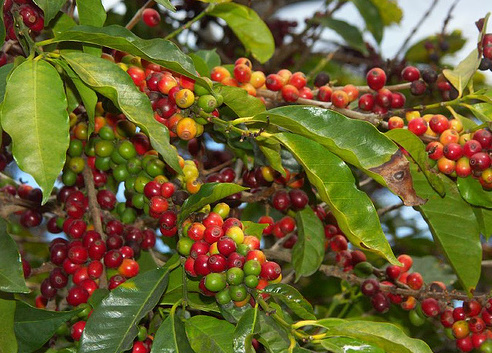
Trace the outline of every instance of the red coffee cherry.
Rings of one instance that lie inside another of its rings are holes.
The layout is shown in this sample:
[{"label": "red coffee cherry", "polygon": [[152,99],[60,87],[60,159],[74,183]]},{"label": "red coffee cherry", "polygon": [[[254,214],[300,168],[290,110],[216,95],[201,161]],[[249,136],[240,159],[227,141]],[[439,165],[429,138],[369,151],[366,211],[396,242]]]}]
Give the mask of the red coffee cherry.
[{"label": "red coffee cherry", "polygon": [[386,75],[384,71],[380,68],[373,68],[367,73],[366,78],[368,86],[372,89],[377,91],[378,90],[382,88],[386,83]]},{"label": "red coffee cherry", "polygon": [[423,300],[421,304],[422,310],[425,315],[429,317],[434,317],[440,314],[440,309],[439,304],[437,300],[433,298],[427,298]]},{"label": "red coffee cherry", "polygon": [[412,66],[406,66],[402,71],[401,76],[403,80],[410,82],[412,82],[419,79],[420,77],[420,72],[416,67]]},{"label": "red coffee cherry", "polygon": [[150,27],[154,27],[158,25],[159,24],[161,19],[160,14],[156,10],[151,8],[148,8],[143,11],[142,15],[142,19],[145,24]]}]

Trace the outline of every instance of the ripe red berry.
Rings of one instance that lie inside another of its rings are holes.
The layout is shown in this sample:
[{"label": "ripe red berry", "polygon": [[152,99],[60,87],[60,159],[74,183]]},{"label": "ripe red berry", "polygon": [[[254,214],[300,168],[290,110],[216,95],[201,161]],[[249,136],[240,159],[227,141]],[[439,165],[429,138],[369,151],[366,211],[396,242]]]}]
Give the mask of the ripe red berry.
[{"label": "ripe red berry", "polygon": [[383,108],[389,108],[392,104],[392,100],[393,96],[392,92],[388,89],[384,88],[380,88],[382,89],[379,89],[375,98],[375,103],[379,106]]},{"label": "ripe red berry", "polygon": [[387,277],[391,280],[396,280],[400,275],[402,271],[400,270],[403,269],[399,266],[393,265],[391,265],[386,268],[386,273]]},{"label": "ripe red berry", "polygon": [[160,15],[155,9],[149,8],[147,8],[143,11],[142,16],[143,21],[147,26],[152,27],[154,27],[158,25],[161,19]]},{"label": "ripe red berry", "polygon": [[358,103],[358,107],[362,110],[367,111],[371,111],[374,107],[375,103],[375,99],[373,95],[369,93],[366,93],[360,97]]},{"label": "ripe red berry", "polygon": [[491,159],[488,153],[483,152],[479,152],[474,154],[470,157],[470,166],[473,170],[478,171],[483,171],[490,167],[491,163]]},{"label": "ripe red berry", "polygon": [[123,276],[127,278],[135,277],[139,272],[139,263],[132,259],[124,258],[122,262],[118,268],[118,272]]},{"label": "ripe red berry", "polygon": [[463,145],[463,154],[467,157],[469,158],[474,154],[482,151],[482,145],[476,140],[473,139],[468,141]]},{"label": "ripe red berry", "polygon": [[334,106],[338,108],[346,108],[349,102],[349,98],[346,92],[342,90],[337,90],[332,93],[331,97],[331,101]]},{"label": "ripe red berry", "polygon": [[391,103],[391,107],[392,109],[396,109],[403,108],[404,105],[406,101],[406,97],[400,92],[393,92],[392,94]]},{"label": "ripe red berry", "polygon": [[492,133],[488,130],[484,129],[481,129],[476,131],[473,135],[473,139],[478,141],[481,145],[484,150],[488,149],[492,147]]},{"label": "ripe red berry", "polygon": [[390,301],[383,293],[379,292],[372,296],[371,303],[374,309],[380,313],[384,313],[388,311],[390,307]]},{"label": "ripe red berry", "polygon": [[437,115],[433,115],[429,122],[429,126],[432,130],[438,134],[440,134],[451,127],[448,119],[445,116],[440,114],[435,114]]},{"label": "ripe red berry", "polygon": [[378,90],[382,88],[386,83],[386,75],[384,71],[380,68],[373,68],[367,73],[366,78],[368,86],[372,89],[377,91]]},{"label": "ripe red berry", "polygon": [[419,272],[415,272],[410,274],[409,274],[407,278],[406,283],[411,289],[417,290],[421,288],[423,284],[423,279]]},{"label": "ripe red berry", "polygon": [[282,98],[287,102],[295,102],[298,100],[299,96],[299,91],[295,86],[288,84],[284,86],[283,86],[281,90]]},{"label": "ripe red berry", "polygon": [[89,298],[89,294],[86,289],[80,286],[76,286],[71,288],[68,292],[66,299],[68,303],[69,304],[75,307],[83,303],[86,303]]},{"label": "ripe red berry", "polygon": [[402,71],[401,75],[403,80],[410,82],[412,82],[419,79],[420,77],[420,72],[416,67],[412,66],[406,66]]},{"label": "ripe red berry", "polygon": [[270,261],[266,261],[268,262],[264,262],[261,266],[260,278],[270,281],[277,279],[281,274],[281,267],[276,262]]},{"label": "ripe red berry", "polygon": [[445,145],[443,149],[443,153],[446,158],[456,161],[463,156],[463,149],[461,145],[457,143],[450,143],[446,145]]},{"label": "ripe red berry", "polygon": [[427,298],[422,301],[421,305],[423,313],[427,316],[432,317],[439,315],[440,311],[440,309],[439,304],[437,300],[433,298]]},{"label": "ripe red berry", "polygon": [[456,347],[463,352],[469,352],[473,350],[473,344],[471,336],[469,336],[459,339],[456,340]]},{"label": "ripe red berry", "polygon": [[290,197],[288,193],[287,192],[283,190],[278,190],[272,197],[272,203],[274,208],[280,211],[284,211],[286,210],[290,207],[291,203]]},{"label": "ripe red berry", "polygon": [[326,85],[325,86],[321,86],[318,91],[317,98],[319,100],[323,102],[327,102],[331,101],[332,91],[331,87],[330,87]]},{"label": "ripe red berry", "polygon": [[197,275],[201,276],[205,276],[211,272],[211,271],[208,264],[209,256],[202,254],[204,255],[200,255],[195,259],[194,266],[194,270]]},{"label": "ripe red berry", "polygon": [[482,305],[476,300],[471,300],[469,301],[465,301],[463,304],[463,309],[465,314],[469,317],[477,316],[481,312],[482,308]]},{"label": "ripe red berry", "polygon": [[415,134],[415,135],[420,136],[424,134],[427,130],[427,122],[422,118],[416,118],[411,120],[408,124],[408,130]]},{"label": "ripe red berry", "polygon": [[75,323],[74,323],[71,328],[70,331],[71,336],[74,341],[79,341],[81,337],[86,324],[86,321],[79,321]]},{"label": "ripe red berry", "polygon": [[104,264],[109,268],[118,268],[123,261],[123,257],[121,253],[117,250],[109,250],[104,256]]},{"label": "ripe red berry", "polygon": [[380,287],[378,281],[374,279],[366,279],[361,285],[361,291],[364,295],[368,296],[372,296],[379,292]]}]

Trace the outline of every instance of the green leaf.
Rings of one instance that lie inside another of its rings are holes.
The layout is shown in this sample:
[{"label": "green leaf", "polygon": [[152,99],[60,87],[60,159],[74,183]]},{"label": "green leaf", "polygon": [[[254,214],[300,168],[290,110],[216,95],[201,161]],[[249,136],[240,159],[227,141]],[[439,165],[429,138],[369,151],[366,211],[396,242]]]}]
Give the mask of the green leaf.
[{"label": "green leaf", "polygon": [[12,138],[12,151],[19,168],[32,176],[43,191],[43,204],[47,201],[53,188],[54,184],[64,165],[69,142],[69,119],[67,111],[67,103],[63,83],[56,69],[43,60],[26,60],[13,71],[7,83],[5,98],[1,110],[1,124],[3,128]]},{"label": "green leaf", "polygon": [[328,336],[339,336],[355,338],[367,343],[378,347],[387,352],[410,353],[432,353],[428,345],[424,342],[420,340],[408,337],[399,327],[393,324],[387,323],[374,322],[357,320],[351,321],[340,319],[324,319],[316,321],[305,321],[306,325],[310,325],[325,328]]},{"label": "green leaf", "polygon": [[19,352],[27,353],[34,352],[45,344],[55,333],[61,324],[69,320],[82,310],[64,311],[57,312],[55,311],[49,311],[35,308],[21,301],[17,301],[15,312],[15,319],[14,328],[19,348]]},{"label": "green leaf", "polygon": [[245,235],[251,235],[261,240],[263,232],[263,231],[267,226],[268,228],[268,224],[257,223],[249,221],[242,221],[243,227],[244,225],[244,230],[243,230]]},{"label": "green leaf", "polygon": [[213,50],[200,50],[195,52],[194,55],[195,55],[201,58],[206,64],[210,72],[215,66],[220,66],[221,62],[220,56],[216,53],[216,49],[211,49]]},{"label": "green leaf", "polygon": [[430,187],[422,173],[417,171],[415,166],[411,167],[415,188],[420,196],[428,199],[427,204],[421,205],[418,209],[427,222],[435,241],[441,248],[465,290],[469,292],[474,289],[480,277],[482,253],[478,224],[471,206],[463,200],[454,182],[446,177],[441,177],[446,188],[446,196],[442,198]]},{"label": "green leaf", "polygon": [[481,234],[488,240],[492,235],[492,210],[477,207],[473,207],[473,210],[477,219],[479,225],[480,231]]},{"label": "green leaf", "polygon": [[385,26],[387,26],[393,23],[399,24],[403,16],[403,11],[398,5],[397,1],[393,0],[371,0],[374,5],[378,8],[382,19]]},{"label": "green leaf", "polygon": [[360,31],[357,27],[350,24],[344,21],[336,19],[329,17],[323,17],[319,18],[315,17],[313,20],[314,22],[323,26],[331,29],[341,36],[346,43],[351,47],[365,54],[367,51],[364,40]]},{"label": "green leaf", "polygon": [[263,345],[267,351],[272,353],[283,352],[289,348],[291,344],[291,340],[295,340],[292,336],[285,328],[281,326],[270,316],[266,315],[264,311],[259,312],[259,324],[260,330],[258,339]]},{"label": "green leaf", "polygon": [[381,42],[383,36],[384,26],[382,18],[379,10],[377,6],[370,0],[351,0],[357,8],[360,14],[363,18],[365,22],[366,27],[373,36],[377,43]]},{"label": "green leaf", "polygon": [[210,76],[210,71],[206,63],[202,58],[198,56],[193,53],[190,53],[189,55],[193,61],[193,63],[197,71],[201,76],[208,77]]},{"label": "green leaf", "polygon": [[0,103],[2,103],[3,102],[6,90],[7,79],[9,76],[11,72],[13,67],[13,63],[10,63],[0,67]]},{"label": "green leaf", "polygon": [[84,83],[99,93],[108,98],[122,111],[129,120],[135,123],[149,136],[152,147],[158,151],[166,162],[177,172],[182,172],[179,164],[177,152],[171,145],[169,141],[169,132],[165,126],[159,123],[154,119],[151,104],[147,96],[143,93],[139,91],[128,74],[112,62],[83,53],[79,52],[66,52],[62,54],[72,68]]},{"label": "green leaf", "polygon": [[60,33],[65,31],[77,25],[73,18],[64,13],[62,13],[56,20],[52,28],[54,34],[57,35]]},{"label": "green leaf", "polygon": [[425,43],[430,43],[434,45],[434,47],[438,48],[440,43],[444,41],[449,44],[449,48],[446,52],[446,54],[451,54],[456,52],[462,48],[466,42],[460,30],[455,30],[449,34],[440,35],[442,34],[427,37],[413,45],[409,48],[405,54],[405,59],[408,61],[418,63],[430,63],[429,52],[425,47]]},{"label": "green leaf", "polygon": [[155,0],[155,2],[163,6],[169,10],[173,12],[176,12],[176,8],[173,6],[169,0]]},{"label": "green leaf", "polygon": [[[275,299],[277,299],[282,302],[299,317],[303,319],[316,319],[312,305],[293,287],[287,284],[280,283],[276,284],[270,284],[262,291],[269,294]],[[292,251],[295,253],[295,250]]]},{"label": "green leaf", "polygon": [[269,166],[270,166],[275,170],[279,172],[285,177],[285,171],[282,165],[281,147],[277,140],[269,139],[265,139],[260,136],[256,140],[259,148],[266,158],[268,162]]},{"label": "green leaf", "polygon": [[492,209],[492,192],[484,190],[481,185],[479,181],[470,176],[466,178],[457,178],[457,186],[461,195],[465,201],[472,205]]},{"label": "green leaf", "polygon": [[18,353],[18,346],[14,331],[14,317],[16,305],[16,301],[9,295],[4,294],[0,293],[0,322],[2,323],[0,326],[0,353]]},{"label": "green leaf", "polygon": [[[87,25],[97,27],[102,27],[106,20],[107,14],[105,10],[101,0],[78,0],[77,3],[77,8],[79,16],[79,23],[82,25]],[[50,1],[52,0],[45,0]]]},{"label": "green leaf", "polygon": [[[384,257],[393,264],[399,264],[394,255],[381,227],[377,213],[367,194],[357,189],[355,185],[355,179],[350,169],[342,160],[314,141],[307,138],[289,133],[282,133],[274,135],[296,158],[303,167],[311,184],[316,187],[322,200],[327,203],[337,220],[340,228],[353,244],[376,253]],[[325,248],[322,245],[320,251]]]},{"label": "green leaf", "polygon": [[252,56],[261,63],[263,63],[270,59],[274,53],[275,47],[273,36],[268,27],[262,20],[254,10],[243,5],[235,3],[223,3],[215,6],[208,14],[223,19],[236,35],[245,47],[247,51],[251,52]]},{"label": "green leaf", "polygon": [[176,316],[174,311],[171,311],[170,315],[163,321],[156,333],[153,341],[151,353],[193,353],[193,351],[186,335],[184,324],[179,317]]},{"label": "green leaf", "polygon": [[222,95],[224,99],[224,103],[236,113],[238,117],[244,117],[251,116],[265,112],[266,108],[263,102],[257,98],[250,95],[243,89],[238,87],[226,86],[220,84],[213,87],[217,93]]},{"label": "green leaf", "polygon": [[443,182],[431,168],[428,156],[425,150],[425,146],[421,139],[406,129],[393,129],[385,133],[385,135],[404,148],[411,156],[424,173],[431,186],[443,197],[445,192]]},{"label": "green leaf", "polygon": [[253,310],[251,306],[246,305],[241,307],[237,307],[232,301],[224,305],[219,306],[222,317],[226,320],[232,323],[236,323],[248,312]]},{"label": "green leaf", "polygon": [[45,24],[46,25],[55,17],[67,0],[34,0],[34,1],[39,8],[43,11]]},{"label": "green leaf", "polygon": [[238,322],[234,331],[233,344],[233,348],[235,353],[254,353],[255,351],[252,345],[252,339],[255,334],[259,333],[258,317],[259,311],[257,305],[253,310],[250,310],[245,313]]},{"label": "green leaf", "polygon": [[368,353],[385,353],[385,351],[378,347],[370,345],[363,341],[352,338],[344,337],[331,337],[333,338],[324,339],[321,343],[322,346],[327,349],[334,349],[333,351],[337,353],[357,353],[361,352]]},{"label": "green leaf", "polygon": [[6,222],[0,217],[0,291],[12,293],[29,293],[29,290],[26,286],[23,273],[21,257],[19,253],[15,242],[6,231]]},{"label": "green leaf", "polygon": [[183,204],[178,216],[178,222],[179,226],[191,213],[200,209],[204,206],[218,201],[230,195],[246,190],[247,188],[231,183],[207,183],[202,185],[199,191],[187,198]]},{"label": "green leaf", "polygon": [[[365,121],[350,119],[337,112],[321,108],[309,106],[287,106],[273,109],[257,115],[246,123],[262,122],[271,124],[308,138],[319,143],[345,161],[355,166],[402,198],[406,205],[417,205],[424,201],[418,198],[413,188],[408,162],[402,154],[396,144],[383,134],[378,131],[373,125]],[[397,179],[394,175],[402,177]]]},{"label": "green leaf", "polygon": [[412,256],[413,261],[412,268],[413,272],[421,273],[425,283],[430,283],[433,281],[438,281],[443,282],[446,286],[450,286],[456,282],[456,276],[449,265],[441,260],[435,256],[430,255],[428,256],[419,257],[417,256]]},{"label": "green leaf", "polygon": [[146,272],[128,280],[113,290],[108,296],[104,298],[99,306],[95,309],[87,322],[80,344],[79,353],[97,352],[102,353],[118,353],[131,348],[134,339],[138,332],[138,324],[143,317],[157,305],[168,284],[169,271],[179,263],[179,258],[176,254],[161,268]]},{"label": "green leaf", "polygon": [[479,67],[482,55],[478,51],[477,49],[474,49],[464,60],[459,63],[457,67],[453,70],[448,69],[444,69],[442,72],[445,77],[458,91],[460,98],[462,94],[464,89],[468,84],[470,80],[473,76]]},{"label": "green leaf", "polygon": [[234,326],[228,322],[213,317],[201,315],[196,315],[185,321],[186,332],[192,348],[197,353],[208,353],[212,352],[217,353],[233,353],[233,342]]},{"label": "green leaf", "polygon": [[[292,250],[292,264],[296,273],[296,281],[302,276],[309,276],[316,272],[320,266],[324,258],[325,253],[324,248],[325,237],[323,224],[310,207],[305,207],[304,209],[297,212],[296,215],[296,221],[298,232],[298,239]],[[297,151],[292,152],[296,155]],[[302,158],[300,154],[298,158]],[[301,165],[304,162],[300,161]]]},{"label": "green leaf", "polygon": [[86,26],[76,26],[60,34],[49,41],[57,42],[69,41],[87,43],[111,48],[129,53],[165,67],[177,73],[193,78],[200,84],[205,87],[210,87],[209,82],[200,77],[196,76],[196,71],[191,58],[186,55],[172,42],[159,38],[147,40],[139,38],[126,28],[116,25],[112,25],[101,28]]}]

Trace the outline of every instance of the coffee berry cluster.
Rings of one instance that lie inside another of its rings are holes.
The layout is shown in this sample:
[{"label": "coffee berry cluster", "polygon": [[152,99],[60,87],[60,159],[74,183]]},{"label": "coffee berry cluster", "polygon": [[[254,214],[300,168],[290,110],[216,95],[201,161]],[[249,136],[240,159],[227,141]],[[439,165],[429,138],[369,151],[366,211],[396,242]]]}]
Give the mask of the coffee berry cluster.
[{"label": "coffee berry cluster", "polygon": [[224,305],[228,304],[232,301],[237,307],[247,305],[251,298],[250,291],[254,289],[260,290],[264,288],[270,283],[277,283],[282,279],[280,266],[275,262],[266,260],[265,254],[260,250],[260,239],[253,235],[247,235],[248,231],[239,219],[228,216],[230,207],[224,203],[219,203],[205,216],[201,222],[194,222],[190,220],[183,225],[183,235],[177,243],[177,251],[187,258],[184,267],[187,274],[193,278],[200,278],[199,288],[204,295],[214,296],[219,304]]}]

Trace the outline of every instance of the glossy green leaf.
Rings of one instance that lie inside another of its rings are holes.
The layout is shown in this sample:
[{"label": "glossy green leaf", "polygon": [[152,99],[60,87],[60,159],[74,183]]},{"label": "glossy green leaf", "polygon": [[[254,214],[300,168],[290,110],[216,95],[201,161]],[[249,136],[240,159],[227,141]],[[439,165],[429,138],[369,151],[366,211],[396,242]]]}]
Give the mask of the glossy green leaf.
[{"label": "glossy green leaf", "polygon": [[[107,14],[105,10],[101,0],[78,0],[77,3],[77,8],[79,16],[79,22],[81,25],[85,25],[97,27],[102,27],[106,20]],[[52,0],[45,0],[50,1]]]},{"label": "glossy green leaf", "polygon": [[179,264],[179,258],[176,254],[161,268],[146,272],[128,280],[113,290],[108,296],[104,298],[99,306],[95,309],[87,322],[80,344],[79,353],[97,352],[102,353],[118,353],[131,348],[134,339],[138,332],[138,324],[143,317],[158,304],[159,300],[167,287],[169,271]]},{"label": "glossy green leaf", "polygon": [[256,140],[259,148],[265,157],[268,162],[268,165],[272,167],[275,170],[279,172],[285,177],[285,171],[282,164],[281,148],[280,144],[276,141],[272,139],[263,139],[262,137],[258,137]]},{"label": "glossy green leaf", "polygon": [[380,348],[366,343],[366,342],[352,338],[344,337],[331,337],[320,342],[322,346],[327,349],[334,349],[334,352],[347,353],[357,353],[361,352],[368,353],[385,353],[385,351]]},{"label": "glossy green leaf", "polygon": [[270,59],[274,53],[275,47],[273,36],[268,27],[253,9],[246,6],[235,3],[223,3],[215,6],[208,14],[223,19],[236,35],[242,43],[247,51],[251,52],[252,56],[261,63],[263,63]]},{"label": "glossy green leaf", "polygon": [[151,104],[147,96],[143,93],[139,91],[128,74],[112,62],[83,53],[79,52],[66,52],[62,55],[84,83],[99,93],[110,99],[125,115],[129,120],[135,123],[149,136],[152,147],[160,153],[167,164],[177,171],[181,171],[176,150],[172,147],[169,141],[169,132],[165,126],[159,123],[154,119]]},{"label": "glossy green leaf", "polygon": [[224,319],[232,323],[238,323],[244,315],[248,312],[252,310],[251,306],[245,305],[241,307],[237,307],[232,301],[224,305],[220,305],[219,308],[220,308],[220,312]]},{"label": "glossy green leaf", "polygon": [[393,129],[385,133],[385,135],[404,148],[411,156],[424,173],[429,183],[442,197],[445,193],[444,186],[441,179],[438,176],[431,168],[428,156],[425,150],[425,146],[421,139],[411,132],[405,129]]},{"label": "glossy green leaf", "polygon": [[[469,117],[464,116],[458,113],[453,109],[449,109],[449,106],[448,108],[454,118],[457,119],[463,124],[464,130],[471,130],[473,129],[478,125]],[[491,108],[492,108],[492,105],[487,103],[482,103],[478,104],[475,104],[474,107],[476,107],[481,104],[483,104]],[[490,114],[492,114],[492,109],[490,109]]]},{"label": "glossy green leaf", "polygon": [[492,235],[492,210],[482,208],[478,207],[473,207],[473,210],[477,219],[479,225],[480,233],[488,240]]},{"label": "glossy green leaf", "polygon": [[22,261],[15,242],[6,231],[6,222],[0,217],[0,291],[12,293],[30,293],[25,283],[22,266]]},{"label": "glossy green leaf", "polygon": [[341,36],[346,43],[351,47],[365,54],[367,51],[364,40],[360,31],[357,27],[350,24],[344,21],[336,19],[329,17],[322,17],[318,18],[316,16],[313,20],[314,22],[331,29]]},{"label": "glossy green leaf", "polygon": [[249,221],[242,221],[244,228],[243,230],[245,235],[251,235],[256,237],[261,240],[262,237],[263,231],[267,226],[268,228],[268,224],[257,223]]},{"label": "glossy green leaf", "polygon": [[492,209],[492,192],[484,190],[481,185],[479,181],[470,176],[466,178],[457,178],[457,186],[460,193],[464,200],[465,200],[472,205]]},{"label": "glossy green leaf", "polygon": [[453,70],[448,69],[444,69],[442,72],[445,77],[458,91],[460,96],[462,95],[463,91],[477,70],[480,64],[481,58],[482,57],[479,53],[477,49],[474,49],[464,60],[459,63],[457,67]]},{"label": "glossy green leaf", "polygon": [[291,341],[295,341],[294,337],[283,327],[278,324],[270,315],[266,315],[264,311],[259,312],[259,324],[260,330],[258,339],[260,343],[262,343],[266,350],[271,353],[284,352],[290,347]]},{"label": "glossy green leaf", "polygon": [[6,89],[7,79],[10,74],[12,70],[14,65],[10,63],[0,67],[0,103],[3,102]]},{"label": "glossy green leaf", "polygon": [[463,200],[454,182],[446,177],[441,177],[446,188],[446,196],[442,198],[430,187],[422,173],[417,171],[416,167],[412,166],[412,172],[415,188],[420,196],[428,199],[427,204],[421,205],[418,209],[427,222],[432,233],[434,240],[441,248],[465,290],[469,292],[474,289],[480,277],[482,253],[478,224],[471,206]]},{"label": "glossy green leaf", "polygon": [[217,85],[213,87],[217,93],[222,95],[224,99],[224,103],[236,113],[239,117],[243,117],[252,116],[266,111],[265,106],[263,102],[257,98],[250,95],[245,90],[238,87],[227,86],[221,85]]},{"label": "glossy green leaf", "polygon": [[488,103],[484,103],[470,104],[461,103],[460,106],[464,107],[469,109],[474,116],[480,121],[486,123],[492,121],[492,115],[491,117],[490,113],[492,110],[492,105]]},{"label": "glossy green leaf", "polygon": [[0,322],[2,323],[0,326],[0,353],[18,353],[18,346],[14,330],[14,317],[16,305],[16,301],[12,297],[11,295],[0,293]]},{"label": "glossy green leaf", "polygon": [[204,206],[218,201],[228,196],[248,189],[239,185],[231,183],[207,183],[202,185],[199,191],[186,199],[178,215],[178,224],[181,224],[191,213],[200,209]]},{"label": "glossy green leaf", "polygon": [[425,47],[425,43],[432,43],[435,47],[439,47],[439,43],[444,40],[445,42],[449,44],[449,48],[446,52],[446,54],[451,54],[456,52],[462,48],[466,42],[460,30],[455,30],[449,34],[445,34],[443,37],[441,34],[432,36],[425,38],[413,45],[406,51],[405,55],[405,59],[411,62],[422,63],[430,63],[429,51]]},{"label": "glossy green leaf", "polygon": [[421,340],[410,338],[396,325],[389,323],[374,322],[357,320],[351,321],[340,319],[323,319],[316,321],[305,321],[306,325],[310,325],[325,328],[328,336],[341,336],[355,338],[367,343],[378,347],[387,352],[410,353],[430,353],[432,352],[427,344]]},{"label": "glossy green leaf", "polygon": [[199,74],[200,76],[209,77],[210,75],[210,71],[206,63],[202,58],[198,56],[193,53],[188,54],[193,61],[194,66],[196,70]]},{"label": "glossy green leaf", "polygon": [[371,0],[374,5],[378,8],[382,19],[385,26],[387,26],[394,23],[399,24],[403,16],[403,10],[399,7],[397,2],[393,0]]},{"label": "glossy green leaf", "polygon": [[406,205],[420,205],[423,201],[417,197],[413,188],[408,162],[399,150],[397,145],[379,131],[371,124],[365,121],[350,119],[336,112],[321,108],[309,106],[287,106],[273,109],[255,116],[247,122],[262,122],[277,126],[310,139],[319,143],[345,161],[355,166],[402,198]]},{"label": "glossy green leaf", "polygon": [[[325,237],[323,224],[310,207],[306,207],[302,210],[296,212],[296,221],[298,233],[298,238],[292,250],[292,264],[295,271],[297,280],[302,276],[309,276],[316,272],[320,266],[324,258],[325,253],[324,248]],[[299,156],[296,151],[292,151],[294,155],[298,155],[300,159],[301,157],[300,153]]]},{"label": "glossy green leaf", "polygon": [[233,349],[235,353],[254,353],[255,351],[252,345],[252,339],[255,334],[259,333],[259,313],[258,306],[252,309],[254,310],[250,310],[245,313],[238,322],[234,331],[233,344]]},{"label": "glossy green leaf", "polygon": [[[299,317],[303,319],[316,319],[312,305],[293,287],[287,284],[279,283],[277,284],[271,284],[267,286],[264,290],[264,292],[268,293],[275,299],[279,300],[283,303]],[[295,250],[292,251],[295,253]]]},{"label": "glossy green leaf", "polygon": [[377,42],[380,43],[383,37],[384,25],[380,12],[377,6],[370,0],[351,0],[357,8],[360,14],[363,18],[365,22],[367,28]]},{"label": "glossy green leaf", "polygon": [[59,16],[58,16],[55,22],[52,27],[53,33],[56,35],[69,29],[77,25],[77,24],[73,18],[64,13],[63,13]]},{"label": "glossy green leaf", "polygon": [[172,311],[168,317],[162,322],[154,337],[151,353],[193,353],[193,351],[186,335],[185,326],[181,319],[174,314],[176,313]]},{"label": "glossy green leaf", "polygon": [[420,257],[416,256],[412,256],[413,261],[412,268],[413,272],[417,272],[421,274],[424,280],[424,283],[430,283],[433,281],[439,281],[443,283],[448,287],[456,282],[457,278],[450,266],[437,257],[432,255]]},{"label": "glossy green leaf", "polygon": [[67,0],[34,0],[34,1],[39,8],[43,11],[45,24],[46,25],[55,17]]},{"label": "glossy green leaf", "polygon": [[210,50],[201,50],[194,52],[195,55],[203,59],[203,60],[207,65],[208,69],[211,70],[215,67],[220,65],[221,61],[220,56],[216,53],[216,49],[212,49]]},{"label": "glossy green leaf", "polygon": [[5,97],[1,110],[1,124],[3,128],[12,138],[12,151],[19,168],[32,176],[43,191],[43,204],[48,200],[55,182],[63,167],[69,142],[69,119],[67,111],[67,102],[63,83],[56,69],[43,60],[26,60],[13,71],[7,83]]},{"label": "glossy green leaf", "polygon": [[175,12],[176,12],[176,8],[173,6],[169,0],[155,0],[155,2],[163,6],[169,10]]},{"label": "glossy green leaf", "polygon": [[65,311],[51,311],[35,308],[21,301],[17,301],[15,312],[15,319],[14,328],[19,348],[19,352],[27,353],[34,352],[45,344],[55,333],[61,324],[69,320],[81,310]]},{"label": "glossy green leaf", "polygon": [[116,25],[112,25],[101,28],[86,26],[76,26],[60,34],[50,41],[55,42],[71,41],[92,44],[111,48],[126,52],[163,66],[177,73],[193,78],[200,84],[205,87],[210,87],[209,83],[203,79],[198,77],[191,58],[186,55],[172,42],[158,38],[146,40],[138,37],[129,30],[123,27]]},{"label": "glossy green leaf", "polygon": [[[351,242],[357,246],[374,252],[384,257],[393,264],[399,264],[394,255],[381,227],[377,213],[367,194],[357,189],[355,185],[355,179],[349,167],[338,157],[316,142],[307,138],[289,133],[281,133],[274,135],[294,156],[304,168],[311,184],[316,187],[321,198],[329,207],[338,221],[338,225]],[[321,250],[325,249],[322,245]]]},{"label": "glossy green leaf", "polygon": [[197,353],[208,353],[212,352],[217,353],[233,353],[233,342],[234,326],[226,321],[209,316],[198,315],[192,317],[185,322],[186,333],[192,348]]}]

